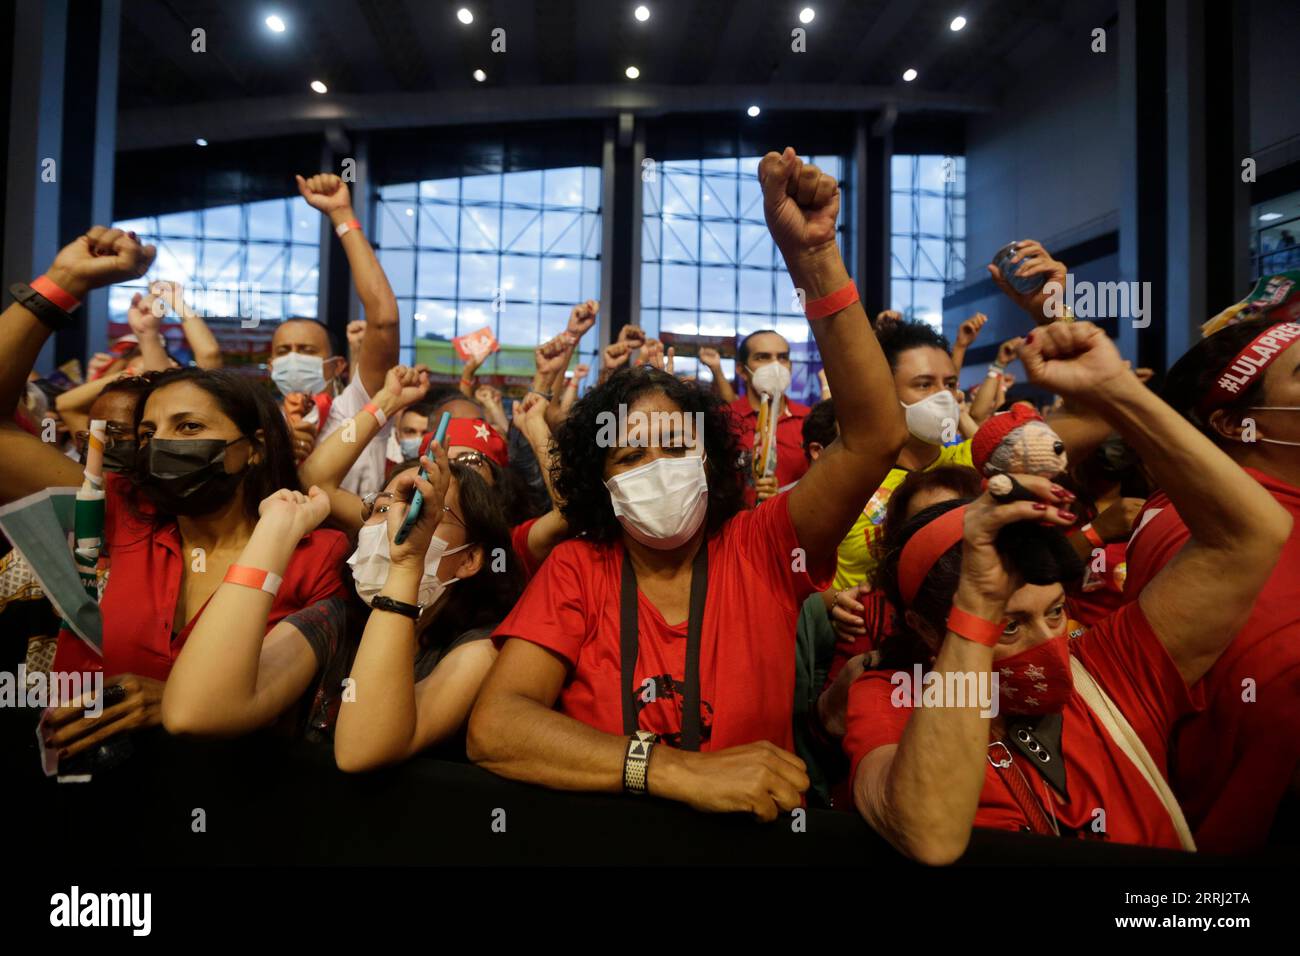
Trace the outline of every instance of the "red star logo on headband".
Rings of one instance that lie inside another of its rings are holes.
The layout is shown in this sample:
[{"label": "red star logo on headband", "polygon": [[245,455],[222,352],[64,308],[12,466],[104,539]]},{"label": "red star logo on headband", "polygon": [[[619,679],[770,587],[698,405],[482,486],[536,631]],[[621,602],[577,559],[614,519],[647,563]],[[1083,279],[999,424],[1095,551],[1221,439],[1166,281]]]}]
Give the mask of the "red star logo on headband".
[{"label": "red star logo on headband", "polygon": [[476,438],[485,441],[489,440],[490,436],[488,427],[485,423],[481,423],[475,426],[475,434]]}]

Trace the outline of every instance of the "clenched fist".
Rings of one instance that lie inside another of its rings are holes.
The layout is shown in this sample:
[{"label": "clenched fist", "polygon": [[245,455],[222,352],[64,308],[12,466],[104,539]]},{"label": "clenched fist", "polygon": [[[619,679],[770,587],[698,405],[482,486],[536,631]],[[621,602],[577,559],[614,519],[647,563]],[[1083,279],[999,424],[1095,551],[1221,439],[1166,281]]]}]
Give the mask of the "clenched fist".
[{"label": "clenched fist", "polygon": [[348,187],[339,176],[331,173],[320,173],[305,180],[301,175],[295,177],[301,195],[312,207],[327,215],[333,212],[351,209],[350,194]]},{"label": "clenched fist", "polygon": [[760,161],[758,173],[764,197],[764,212],[769,232],[787,259],[805,252],[812,252],[835,242],[835,226],[840,204],[840,191],[837,181],[813,165],[803,163],[791,146],[782,153],[770,152]]},{"label": "clenched fist", "polygon": [[134,233],[127,233],[119,229],[93,226],[84,234],[60,250],[47,272],[50,279],[61,288],[78,299],[84,299],[90,290],[144,276],[156,257],[156,246],[142,245]]}]

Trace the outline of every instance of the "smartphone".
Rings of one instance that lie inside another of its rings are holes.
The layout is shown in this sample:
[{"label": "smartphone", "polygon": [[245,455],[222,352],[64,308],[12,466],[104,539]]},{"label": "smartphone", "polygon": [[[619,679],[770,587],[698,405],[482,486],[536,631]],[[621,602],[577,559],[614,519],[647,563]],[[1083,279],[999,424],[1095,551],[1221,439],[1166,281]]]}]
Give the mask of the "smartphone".
[{"label": "smartphone", "polygon": [[1023,264],[1023,260],[1013,265],[1009,264],[1011,258],[1015,256],[1017,243],[1013,242],[1001,248],[992,261],[1009,284],[1018,292],[1022,294],[1027,294],[1037,291],[1046,281],[1048,275],[1044,274],[1025,277],[1018,276],[1013,273]]},{"label": "smartphone", "polygon": [[[403,544],[418,519],[422,510],[423,500],[422,494],[417,488],[413,493],[411,503],[407,513],[394,538],[394,544]],[[451,418],[450,412],[443,412],[440,421],[431,442],[422,449],[422,454],[427,452],[433,441],[442,444]],[[428,479],[427,471],[421,466],[418,473],[421,479]]]}]

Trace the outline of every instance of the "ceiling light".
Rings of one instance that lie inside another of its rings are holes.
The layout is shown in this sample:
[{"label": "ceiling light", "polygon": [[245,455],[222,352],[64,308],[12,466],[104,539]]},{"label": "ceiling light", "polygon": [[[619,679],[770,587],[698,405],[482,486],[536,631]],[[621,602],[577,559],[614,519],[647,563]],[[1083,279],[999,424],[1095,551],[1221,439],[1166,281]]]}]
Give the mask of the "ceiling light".
[{"label": "ceiling light", "polygon": [[476,81],[480,82],[484,82],[487,77],[486,73],[481,69],[476,69],[473,73],[473,77]]},{"label": "ceiling light", "polygon": [[1258,219],[1262,222],[1271,222],[1283,218],[1282,213],[1270,212],[1261,215]]},{"label": "ceiling light", "polygon": [[415,213],[413,208],[407,207],[405,210],[406,215],[409,217],[413,217]]},{"label": "ceiling light", "polygon": [[457,19],[463,24],[468,25],[473,22],[473,14],[468,8],[460,8],[457,12]]},{"label": "ceiling light", "polygon": [[647,21],[650,17],[650,9],[644,5],[641,5],[635,8],[634,15],[638,21]]},{"label": "ceiling light", "polygon": [[280,16],[272,14],[266,17],[265,22],[266,26],[273,32],[282,33],[286,31],[286,25],[284,21]]},{"label": "ceiling light", "polygon": [[966,26],[967,22],[966,18],[963,16],[957,16],[950,22],[950,30],[954,32],[960,31],[962,29]]},{"label": "ceiling light", "polygon": [[639,69],[634,66],[629,66],[625,71],[625,75],[630,79],[635,79],[639,77],[640,73]]},{"label": "ceiling light", "polygon": [[799,14],[799,21],[805,24],[812,22],[815,17],[815,11],[810,7],[804,7]]},{"label": "ceiling light", "polygon": [[203,147],[208,145],[208,141],[204,138],[200,137],[195,140],[196,145]]},{"label": "ceiling light", "polygon": [[905,82],[910,82],[916,79],[918,75],[917,70],[910,68],[903,73],[902,77]]},{"label": "ceiling light", "polygon": [[756,105],[751,105],[747,110],[747,115],[751,117],[757,117],[760,113],[760,107]]},{"label": "ceiling light", "polygon": [[311,82],[310,86],[313,91],[319,94],[325,94],[328,90],[326,84],[319,80],[315,80]]}]

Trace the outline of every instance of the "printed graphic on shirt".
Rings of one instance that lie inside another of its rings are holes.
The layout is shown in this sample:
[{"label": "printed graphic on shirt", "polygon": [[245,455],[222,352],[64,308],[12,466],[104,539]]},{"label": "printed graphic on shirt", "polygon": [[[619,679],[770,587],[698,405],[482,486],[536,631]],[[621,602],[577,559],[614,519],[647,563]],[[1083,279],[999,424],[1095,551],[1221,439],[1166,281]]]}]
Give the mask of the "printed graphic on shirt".
[{"label": "printed graphic on shirt", "polygon": [[[648,686],[642,681],[641,689],[636,698],[638,719],[637,726],[641,729],[658,734],[662,742],[679,749],[682,744],[684,685],[671,675],[662,674],[647,679],[653,683]],[[713,706],[709,701],[700,700],[700,741],[701,747],[711,739],[713,715]]]},{"label": "printed graphic on shirt", "polygon": [[894,488],[882,486],[873,494],[864,511],[872,525],[879,526],[885,518],[888,501],[892,494]]}]

